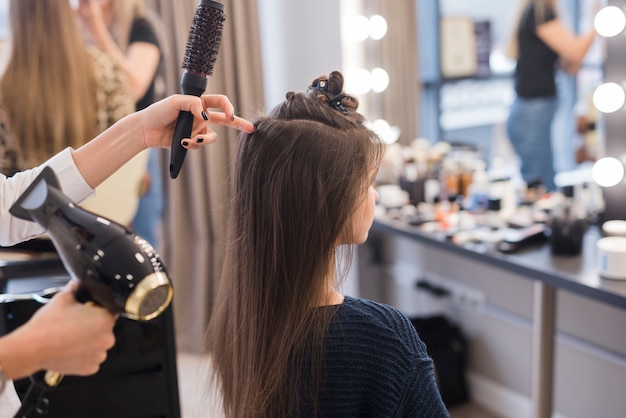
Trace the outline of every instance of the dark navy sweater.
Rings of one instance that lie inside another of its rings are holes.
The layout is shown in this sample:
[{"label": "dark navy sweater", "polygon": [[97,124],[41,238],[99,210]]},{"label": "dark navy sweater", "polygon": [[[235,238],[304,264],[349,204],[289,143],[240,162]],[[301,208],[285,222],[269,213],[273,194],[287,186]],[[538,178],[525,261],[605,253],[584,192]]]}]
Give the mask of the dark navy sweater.
[{"label": "dark navy sweater", "polygon": [[[450,417],[441,398],[434,375],[433,363],[415,329],[407,317],[395,308],[368,300],[346,297],[331,322],[325,345],[325,365],[319,402],[321,417],[405,417],[409,418],[424,417]],[[303,396],[301,412],[297,416],[310,416],[311,400]]]}]

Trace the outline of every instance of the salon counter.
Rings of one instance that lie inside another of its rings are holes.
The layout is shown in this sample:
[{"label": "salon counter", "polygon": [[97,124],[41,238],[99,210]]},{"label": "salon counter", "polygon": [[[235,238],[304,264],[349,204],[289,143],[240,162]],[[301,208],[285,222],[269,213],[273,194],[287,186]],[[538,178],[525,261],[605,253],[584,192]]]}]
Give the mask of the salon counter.
[{"label": "salon counter", "polygon": [[506,254],[494,249],[489,249],[486,245],[473,243],[462,245],[455,244],[446,238],[445,234],[424,232],[418,227],[410,225],[404,222],[385,218],[377,218],[372,227],[372,231],[399,235],[441,248],[454,254],[472,258],[494,266],[510,270],[553,287],[564,289],[583,296],[624,309],[626,309],[626,280],[615,280],[601,278],[598,273],[598,253],[595,242],[602,236],[598,227],[590,227],[585,235],[581,254],[577,256],[561,255],[553,255],[548,244],[542,244],[532,245],[514,253]]},{"label": "salon counter", "polygon": [[[503,253],[484,244],[470,243],[462,245],[455,244],[443,233],[432,233],[398,220],[376,217],[370,235],[374,240],[381,239],[394,252],[392,242],[406,242],[394,250],[410,252],[401,256],[404,263],[423,264],[427,270],[429,265],[459,265],[455,279],[464,276],[472,277],[484,285],[485,276],[511,275],[531,282],[531,288],[528,293],[532,299],[531,326],[530,372],[530,408],[530,416],[537,418],[548,418],[554,414],[554,388],[555,350],[557,335],[557,291],[564,290],[597,303],[626,311],[626,280],[614,280],[601,278],[598,273],[598,253],[595,242],[602,236],[598,227],[590,227],[585,234],[582,253],[576,256],[552,254],[550,245],[545,243],[534,244],[513,253]],[[509,286],[504,292],[515,292],[515,286]],[[518,295],[507,294],[509,300],[516,299]],[[415,248],[406,241],[414,242]]]}]

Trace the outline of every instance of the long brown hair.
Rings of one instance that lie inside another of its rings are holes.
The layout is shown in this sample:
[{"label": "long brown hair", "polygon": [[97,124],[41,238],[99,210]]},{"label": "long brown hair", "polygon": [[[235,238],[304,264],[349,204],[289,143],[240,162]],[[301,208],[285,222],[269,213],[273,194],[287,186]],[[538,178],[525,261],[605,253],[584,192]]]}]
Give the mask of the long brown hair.
[{"label": "long brown hair", "polygon": [[46,160],[51,155],[68,146],[78,147],[96,135],[96,109],[90,104],[94,102],[95,86],[93,63],[86,49],[67,0],[10,0],[11,47],[9,58],[0,81],[0,93],[2,106],[7,118],[10,133],[14,135],[24,163],[28,166],[33,166]]},{"label": "long brown hair", "polygon": [[[281,417],[298,414],[299,398],[304,387],[313,389],[313,400],[319,390],[323,353],[323,338],[335,309],[314,309],[324,303],[329,278],[333,273],[338,242],[342,242],[342,234],[351,234],[351,215],[363,200],[382,157],[383,145],[375,133],[365,126],[363,117],[355,111],[359,102],[349,95],[332,103],[328,100],[341,93],[344,79],[338,71],[314,80],[312,87],[319,87],[321,82],[328,82],[328,93],[315,88],[306,93],[288,93],[285,100],[267,116],[257,119],[253,134],[241,134],[234,176],[234,193],[230,209],[229,240],[222,279],[207,335],[213,362],[216,381],[222,391],[225,414],[229,417]],[[312,381],[300,381],[302,367],[309,368]]]}]

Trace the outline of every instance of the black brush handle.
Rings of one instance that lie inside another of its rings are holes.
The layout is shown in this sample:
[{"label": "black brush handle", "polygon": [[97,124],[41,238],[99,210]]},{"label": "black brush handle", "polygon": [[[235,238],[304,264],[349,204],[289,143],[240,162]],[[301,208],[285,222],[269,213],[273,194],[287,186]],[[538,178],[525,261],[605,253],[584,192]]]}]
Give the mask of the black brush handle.
[{"label": "black brush handle", "polygon": [[[177,177],[182,167],[186,154],[186,149],[182,146],[181,141],[184,138],[190,138],[192,131],[194,119],[194,115],[190,112],[185,111],[181,111],[178,117],[171,145],[170,162],[170,177],[173,179]],[[187,72],[182,76],[181,85],[183,94],[190,95],[201,96],[206,89],[207,81],[206,77]]]},{"label": "black brush handle", "polygon": [[171,145],[170,164],[169,171],[170,169],[170,177],[173,179],[177,177],[182,167],[187,151],[181,144],[181,140],[184,138],[189,138],[191,134],[193,126],[194,118],[193,114],[191,112],[181,111],[178,117]]}]

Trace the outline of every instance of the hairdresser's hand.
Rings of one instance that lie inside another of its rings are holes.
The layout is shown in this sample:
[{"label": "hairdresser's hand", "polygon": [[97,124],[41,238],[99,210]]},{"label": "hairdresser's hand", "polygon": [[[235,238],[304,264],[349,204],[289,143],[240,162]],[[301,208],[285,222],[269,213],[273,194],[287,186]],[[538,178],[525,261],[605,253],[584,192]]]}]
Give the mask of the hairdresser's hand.
[{"label": "hairdresser's hand", "polygon": [[[181,111],[190,111],[194,116],[194,123],[191,138],[183,138],[181,142],[186,149],[198,149],[201,145],[213,143],[217,140],[217,134],[210,128],[210,124],[218,124],[227,126],[250,133],[254,130],[253,124],[246,120],[234,115],[234,107],[225,95],[209,94],[199,97],[188,95],[173,95],[154,104],[139,112],[146,145],[150,147],[158,147],[169,148],[171,143],[178,116]],[[218,109],[222,111],[214,111],[208,109]]]},{"label": "hairdresser's hand", "polygon": [[[234,107],[225,95],[205,95],[200,98],[192,95],[172,95],[155,103],[144,109],[126,116],[103,132],[94,139],[73,152],[72,156],[77,167],[84,179],[90,187],[95,188],[133,157],[148,147],[170,148],[177,120],[181,111],[189,111],[195,116],[191,137],[181,139],[181,145],[187,149],[196,149],[205,144],[209,144],[217,140],[216,133],[210,129],[210,124],[220,124],[251,133],[254,128],[253,124],[244,119],[234,116]],[[213,111],[208,109],[218,109],[222,111]]]},{"label": "hairdresser's hand", "polygon": [[103,30],[108,31],[103,15],[101,7],[99,3],[92,0],[79,0],[75,12],[88,35],[89,35],[93,38],[92,40],[96,41]]},{"label": "hairdresser's hand", "polygon": [[40,370],[49,370],[70,375],[89,375],[97,372],[101,363],[106,359],[107,352],[115,343],[113,328],[117,317],[104,308],[78,303],[75,298],[77,286],[76,281],[71,281],[64,290],[55,295],[48,303],[35,312],[29,321],[8,335],[3,343],[12,348],[2,360],[3,369],[9,378],[15,379],[28,376]]}]

